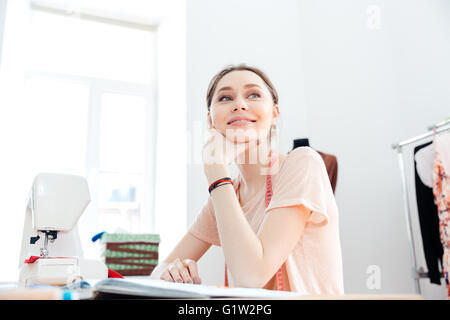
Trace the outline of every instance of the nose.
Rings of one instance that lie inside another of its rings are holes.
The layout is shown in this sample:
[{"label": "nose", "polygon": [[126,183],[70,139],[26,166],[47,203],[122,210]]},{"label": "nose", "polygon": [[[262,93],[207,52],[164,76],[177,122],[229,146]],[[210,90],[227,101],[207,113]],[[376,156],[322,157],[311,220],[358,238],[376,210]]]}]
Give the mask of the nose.
[{"label": "nose", "polygon": [[248,110],[248,107],[246,103],[241,99],[236,99],[236,102],[233,108],[233,111],[235,111],[239,109],[244,110]]}]

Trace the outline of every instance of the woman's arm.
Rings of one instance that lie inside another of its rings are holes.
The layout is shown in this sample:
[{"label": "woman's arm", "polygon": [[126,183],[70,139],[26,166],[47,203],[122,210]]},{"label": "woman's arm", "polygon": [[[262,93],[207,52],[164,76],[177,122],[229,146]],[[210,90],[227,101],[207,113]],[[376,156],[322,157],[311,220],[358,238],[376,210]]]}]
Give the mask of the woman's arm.
[{"label": "woman's arm", "polygon": [[224,251],[224,255],[236,285],[246,287],[262,287],[275,273],[280,267],[301,237],[302,233],[311,211],[302,205],[296,206],[272,209],[270,213],[265,217],[258,235],[252,230],[243,213],[232,185],[224,185],[211,192],[221,244]]},{"label": "woman's arm", "polygon": [[211,246],[211,244],[194,237],[191,233],[187,232],[183,238],[179,242],[175,248],[174,248],[166,259],[164,259],[164,262],[173,262],[176,258],[183,259],[191,259],[197,262],[203,255]]},{"label": "woman's arm", "polygon": [[179,242],[177,245],[165,259],[155,267],[150,277],[153,279],[160,279],[179,282],[186,282],[201,283],[198,272],[196,263],[211,246],[212,245],[195,237],[188,232]]},{"label": "woman's arm", "polygon": [[[230,270],[236,285],[246,287],[262,287],[275,273],[277,269],[281,266],[302,236],[303,230],[312,211],[301,205],[272,209],[265,218],[260,228],[258,235],[254,232],[245,217],[236,195],[234,188],[231,184],[225,184],[211,191],[211,196],[221,245],[223,249],[226,262]],[[214,129],[210,129],[211,135],[203,150],[203,162],[205,175],[210,185],[219,179],[230,176],[229,167],[230,161],[234,159],[249,146],[243,143],[236,144]],[[225,152],[222,150],[225,145]]]}]

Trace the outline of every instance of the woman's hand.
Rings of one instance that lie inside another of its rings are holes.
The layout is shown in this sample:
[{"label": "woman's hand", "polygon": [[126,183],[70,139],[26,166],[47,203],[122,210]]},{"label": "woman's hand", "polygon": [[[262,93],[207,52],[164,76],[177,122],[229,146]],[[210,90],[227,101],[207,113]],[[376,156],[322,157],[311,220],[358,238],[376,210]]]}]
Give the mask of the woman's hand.
[{"label": "woman's hand", "polygon": [[156,268],[152,273],[150,277],[152,279],[165,280],[165,281],[182,283],[201,284],[201,280],[198,273],[197,262],[191,259],[186,259],[182,260],[178,258],[171,263],[163,263]]},{"label": "woman's hand", "polygon": [[244,142],[236,142],[231,141],[214,128],[208,130],[209,135],[210,135],[202,150],[202,156],[205,174],[210,184],[218,179],[222,178],[229,175],[228,166],[242,153],[248,148],[249,144]]}]

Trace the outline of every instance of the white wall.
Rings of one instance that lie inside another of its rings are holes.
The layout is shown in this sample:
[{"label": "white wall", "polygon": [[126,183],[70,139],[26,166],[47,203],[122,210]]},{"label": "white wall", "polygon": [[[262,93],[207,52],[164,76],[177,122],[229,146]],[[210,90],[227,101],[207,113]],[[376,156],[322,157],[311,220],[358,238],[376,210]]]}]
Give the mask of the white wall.
[{"label": "white wall", "polygon": [[[424,133],[427,126],[439,122],[449,115],[450,64],[448,60],[450,53],[450,3],[443,1],[302,1],[302,42],[304,61],[306,102],[309,133],[316,147],[337,154],[340,166],[338,186],[336,196],[340,210],[345,279],[347,292],[368,292],[365,283],[367,266],[374,264],[380,266],[382,279],[380,292],[402,293],[414,291],[410,270],[411,265],[401,193],[400,175],[395,152],[390,147],[391,143]],[[415,209],[412,150],[411,146],[405,149],[411,203],[410,207]],[[366,11],[369,5],[379,6],[381,19],[380,29],[371,30],[366,27],[368,16]],[[444,286],[433,285],[426,279],[421,281],[425,297],[444,297]],[[415,236],[419,264],[426,269],[418,224],[415,224]],[[415,210],[412,217],[418,218]]]},{"label": "white wall", "polygon": [[5,20],[6,16],[7,0],[0,0],[0,69],[1,67],[2,50],[3,38],[4,28]]},{"label": "white wall", "polygon": [[[260,67],[267,72],[279,91],[281,116],[281,151],[290,151],[293,138],[309,137],[312,148],[337,155],[339,165],[339,173],[336,196],[340,214],[340,226],[346,293],[414,293],[402,198],[399,168],[395,151],[391,149],[391,144],[425,132],[427,126],[438,122],[449,116],[450,63],[446,57],[450,57],[450,2],[442,0],[353,1],[349,0],[295,1],[235,1],[187,0],[188,131],[197,126],[199,120],[206,129],[206,114],[205,95],[209,79],[226,64],[243,62]],[[188,226],[207,199],[207,186],[201,166],[190,161],[188,165]],[[223,283],[223,255],[218,248],[213,247],[198,264],[206,283]],[[429,298],[445,298],[444,286],[433,285],[426,279],[421,281],[424,297]],[[367,286],[367,267],[377,265],[381,272],[381,288],[370,290]],[[405,150],[413,216],[416,218],[411,148]],[[414,225],[418,263],[426,269],[417,220]]]}]

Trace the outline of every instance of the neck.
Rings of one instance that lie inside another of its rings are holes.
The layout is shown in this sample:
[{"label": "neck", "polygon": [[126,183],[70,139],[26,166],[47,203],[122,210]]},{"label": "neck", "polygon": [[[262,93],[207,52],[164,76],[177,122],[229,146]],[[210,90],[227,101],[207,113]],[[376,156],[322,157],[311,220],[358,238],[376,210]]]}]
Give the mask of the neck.
[{"label": "neck", "polygon": [[265,185],[267,175],[267,171],[269,167],[270,147],[264,144],[260,144],[252,148],[249,148],[237,158],[236,165],[239,170],[241,177],[241,187],[246,194],[250,194],[252,195],[259,190]]}]

